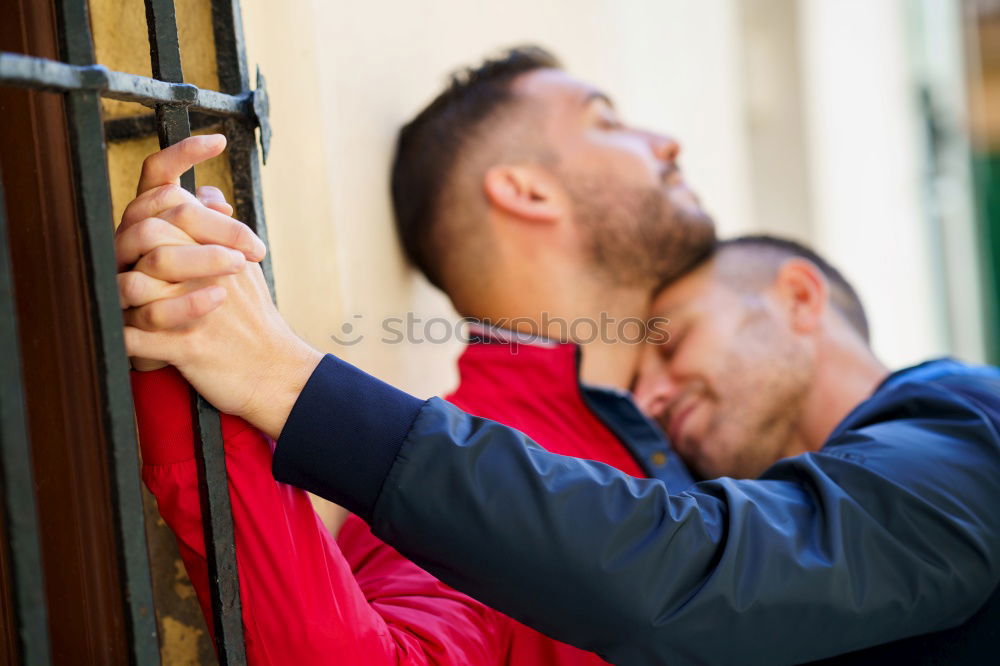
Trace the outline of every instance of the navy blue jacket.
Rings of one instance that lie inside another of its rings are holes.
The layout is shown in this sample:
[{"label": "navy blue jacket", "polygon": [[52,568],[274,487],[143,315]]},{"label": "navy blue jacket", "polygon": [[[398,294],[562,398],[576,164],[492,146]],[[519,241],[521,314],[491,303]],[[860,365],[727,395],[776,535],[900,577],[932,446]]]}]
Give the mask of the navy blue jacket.
[{"label": "navy blue jacket", "polygon": [[821,451],[779,461],[758,480],[716,479],[672,495],[662,480],[633,478],[602,464],[547,453],[515,429],[469,415],[439,399],[420,401],[330,356],[322,361],[298,399],[280,437],[274,460],[274,476],[345,506],[371,523],[374,533],[444,581],[552,637],[598,653],[616,664],[787,664],[819,659],[893,641],[899,642],[840,658],[845,664],[909,656],[927,663],[979,663],[997,653],[997,588],[1000,581],[1000,370],[940,360],[895,373],[839,425]]}]

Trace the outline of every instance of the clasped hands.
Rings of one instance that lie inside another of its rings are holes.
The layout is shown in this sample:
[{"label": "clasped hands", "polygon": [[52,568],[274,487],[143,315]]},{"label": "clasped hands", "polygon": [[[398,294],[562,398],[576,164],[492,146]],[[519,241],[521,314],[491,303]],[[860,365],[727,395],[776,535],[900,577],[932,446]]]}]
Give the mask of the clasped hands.
[{"label": "clasped hands", "polygon": [[322,356],[293,333],[274,306],[259,263],[267,253],[264,244],[247,226],[231,217],[233,210],[216,187],[201,187],[195,196],[180,187],[180,175],[200,162],[221,154],[227,143],[221,134],[191,137],[145,159],[136,197],[129,205],[115,234],[119,294],[125,322],[125,345],[135,370],[146,371],[173,364],[197,390],[220,411],[242,417],[276,439],[295,400]]}]

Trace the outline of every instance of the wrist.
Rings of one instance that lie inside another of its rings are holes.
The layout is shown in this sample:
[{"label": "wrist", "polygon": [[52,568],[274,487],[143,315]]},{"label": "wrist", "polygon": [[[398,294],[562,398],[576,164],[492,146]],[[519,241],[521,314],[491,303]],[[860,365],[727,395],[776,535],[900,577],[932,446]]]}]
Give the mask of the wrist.
[{"label": "wrist", "polygon": [[322,359],[324,354],[316,350],[293,334],[275,351],[265,372],[259,379],[260,391],[256,391],[253,399],[249,401],[240,416],[255,426],[271,438],[277,440],[297,399],[314,371]]}]

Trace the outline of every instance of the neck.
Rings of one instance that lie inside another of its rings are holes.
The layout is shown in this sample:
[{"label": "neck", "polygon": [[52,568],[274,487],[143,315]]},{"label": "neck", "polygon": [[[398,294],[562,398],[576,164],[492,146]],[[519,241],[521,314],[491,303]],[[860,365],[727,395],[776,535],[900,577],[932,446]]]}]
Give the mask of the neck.
[{"label": "neck", "polygon": [[589,341],[582,336],[593,336],[592,332],[584,330],[575,342],[583,346],[580,376],[584,383],[629,390],[638,368],[649,305],[649,293],[647,289],[620,289],[615,292],[605,290],[603,302],[596,301],[589,316],[595,323],[595,327],[599,334],[596,340]]},{"label": "neck", "polygon": [[841,340],[830,340],[822,346],[817,361],[815,379],[803,405],[803,413],[795,439],[800,451],[818,451],[826,442],[839,423],[862,402],[868,399],[889,373],[888,369],[877,359],[868,347],[852,336]]},{"label": "neck", "polygon": [[646,319],[649,305],[649,288],[610,288],[606,285],[591,284],[590,280],[571,275],[562,280],[550,273],[518,271],[508,278],[493,283],[503,287],[481,298],[479,303],[491,306],[466,309],[474,316],[490,324],[565,342],[574,342],[582,347],[581,381],[588,383],[627,389],[636,371],[642,345],[628,342],[640,336],[643,331],[639,328]]}]

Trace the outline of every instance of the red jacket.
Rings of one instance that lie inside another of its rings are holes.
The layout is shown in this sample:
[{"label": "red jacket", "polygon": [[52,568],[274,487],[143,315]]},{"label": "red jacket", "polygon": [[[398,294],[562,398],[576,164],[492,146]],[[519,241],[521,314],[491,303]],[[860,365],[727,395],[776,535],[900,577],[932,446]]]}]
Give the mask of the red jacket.
[{"label": "red jacket", "polygon": [[[359,518],[349,517],[335,541],[318,519],[305,492],[276,482],[271,475],[272,442],[242,420],[223,415],[223,429],[230,486],[248,660],[252,664],[365,664],[426,664],[538,666],[594,666],[605,663],[599,657],[548,638],[446,586],[376,538]],[[643,474],[631,455],[584,403],[577,384],[576,347],[569,345],[519,346],[472,343],[460,359],[461,386],[449,399],[467,411],[517,427],[553,451],[603,461],[636,476]],[[207,618],[209,598],[188,386],[174,369],[133,374],[133,387],[143,458],[143,480],[157,499],[159,511],[177,537],[182,558]]]},{"label": "red jacket", "polygon": [[[635,476],[644,476],[635,459],[585,404],[579,389],[577,363],[577,347],[569,344],[513,344],[481,342],[469,345],[459,360],[460,385],[448,400],[467,412],[497,421],[521,430],[549,451],[603,462]],[[520,623],[511,621],[512,628],[508,664],[518,666],[531,664],[594,665],[607,663],[593,654],[551,639]]]}]

